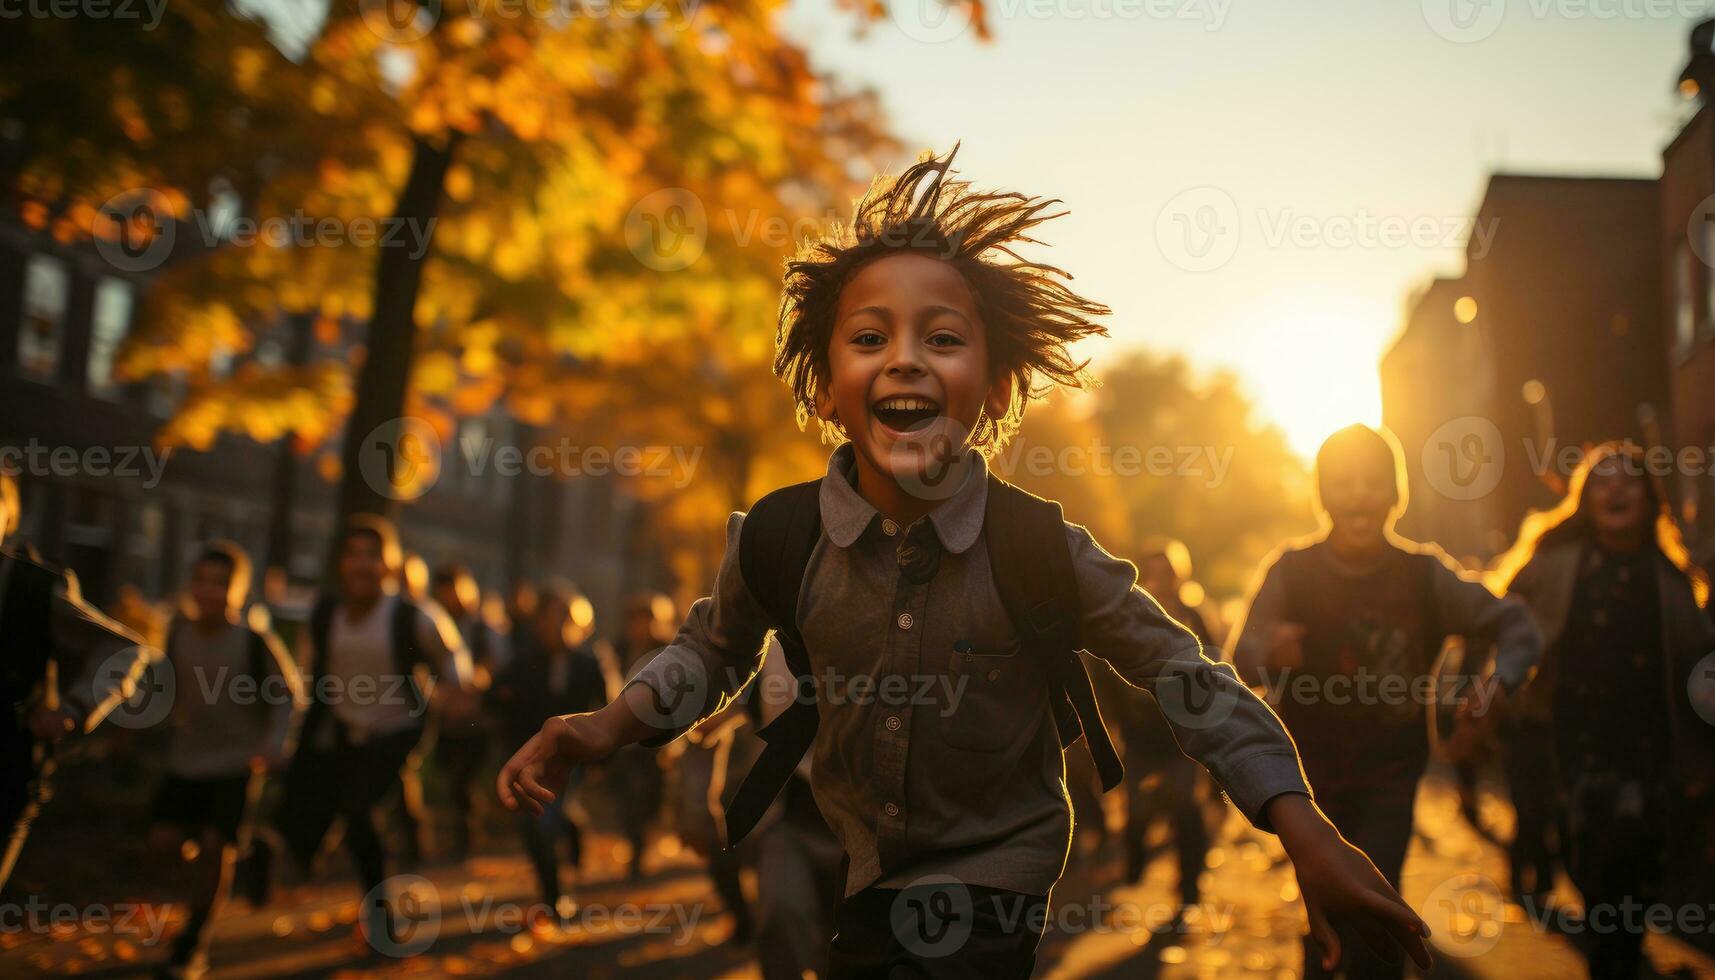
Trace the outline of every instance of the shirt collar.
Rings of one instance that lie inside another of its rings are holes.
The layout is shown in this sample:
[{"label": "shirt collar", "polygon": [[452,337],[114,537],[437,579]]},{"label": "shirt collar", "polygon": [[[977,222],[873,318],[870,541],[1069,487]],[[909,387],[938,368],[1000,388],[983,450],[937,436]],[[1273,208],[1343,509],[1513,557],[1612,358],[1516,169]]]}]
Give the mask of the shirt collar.
[{"label": "shirt collar", "polygon": [[[819,502],[825,533],[837,547],[848,547],[858,539],[879,514],[856,490],[855,449],[849,442],[835,448],[830,457],[827,473],[820,487]],[[933,508],[928,517],[944,548],[951,553],[961,553],[971,547],[982,530],[988,489],[988,471],[982,454],[971,448],[964,462],[967,472],[958,490]]]}]

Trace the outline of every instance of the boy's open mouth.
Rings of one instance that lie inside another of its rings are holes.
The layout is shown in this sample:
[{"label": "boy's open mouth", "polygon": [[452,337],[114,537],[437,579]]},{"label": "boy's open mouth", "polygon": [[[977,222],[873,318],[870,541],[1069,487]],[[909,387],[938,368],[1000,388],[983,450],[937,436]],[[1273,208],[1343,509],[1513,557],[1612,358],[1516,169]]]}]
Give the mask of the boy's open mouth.
[{"label": "boy's open mouth", "polygon": [[933,400],[919,396],[890,396],[873,403],[872,410],[877,419],[886,427],[896,432],[905,433],[927,425],[941,415],[941,406]]}]

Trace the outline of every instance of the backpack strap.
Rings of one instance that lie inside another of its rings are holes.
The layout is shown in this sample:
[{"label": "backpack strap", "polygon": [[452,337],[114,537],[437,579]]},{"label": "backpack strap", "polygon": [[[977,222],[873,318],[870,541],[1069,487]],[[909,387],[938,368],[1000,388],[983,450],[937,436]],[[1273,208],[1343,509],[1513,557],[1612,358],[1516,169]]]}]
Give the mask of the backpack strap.
[{"label": "backpack strap", "polygon": [[727,848],[735,847],[763,816],[813,743],[820,718],[810,682],[810,661],[796,622],[798,599],[807,565],[821,533],[820,479],[776,490],[759,500],[742,523],[739,544],[739,566],[746,588],[767,613],[790,670],[798,678],[799,694],[776,719],[758,731],[766,746],[744,778],[725,814]]},{"label": "backpack strap", "polygon": [[318,677],[326,656],[326,650],[330,640],[334,614],[338,601],[331,593],[320,596],[312,610],[308,625],[310,632],[310,649],[308,653],[308,661],[304,666],[307,674],[312,680]]},{"label": "backpack strap", "polygon": [[[301,669],[304,682],[311,692],[317,691],[322,668],[326,661],[326,651],[330,640],[337,600],[331,593],[319,596],[311,611],[307,624],[309,643]],[[301,723],[302,745],[310,745],[322,730],[329,713],[327,699],[313,695]]]},{"label": "backpack strap", "polygon": [[1048,665],[1050,702],[1064,749],[1083,735],[1106,792],[1123,782],[1124,768],[1103,722],[1090,679],[1081,655],[1077,629],[1080,600],[1062,510],[1057,502],[1040,498],[991,475],[984,524],[998,533],[986,533],[991,569],[1000,598],[1021,638],[1024,653]]}]

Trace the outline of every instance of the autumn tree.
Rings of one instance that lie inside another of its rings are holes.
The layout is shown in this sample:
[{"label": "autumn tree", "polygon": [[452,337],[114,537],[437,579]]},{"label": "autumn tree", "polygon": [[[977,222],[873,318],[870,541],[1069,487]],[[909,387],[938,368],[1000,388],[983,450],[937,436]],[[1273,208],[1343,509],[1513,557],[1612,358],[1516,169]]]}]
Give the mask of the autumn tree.
[{"label": "autumn tree", "polygon": [[1212,596],[1240,596],[1250,585],[1260,560],[1283,540],[1313,530],[1309,473],[1278,428],[1261,422],[1236,377],[1224,371],[1199,380],[1183,360],[1134,350],[1100,366],[1093,418],[1104,440],[1132,537],[1127,542],[1109,545],[1117,552],[1134,549],[1147,537],[1164,534],[1185,541],[1194,558],[1197,576]]},{"label": "autumn tree", "polygon": [[[665,369],[702,350],[701,367],[746,378],[768,334],[779,262],[793,243],[747,233],[757,220],[821,221],[847,200],[887,146],[872,99],[846,95],[775,31],[773,0],[710,0],[686,7],[541,5],[333,3],[323,24],[291,58],[269,39],[266,25],[214,0],[175,2],[155,32],[109,20],[30,20],[8,35],[0,108],[20,129],[3,162],[27,220],[61,235],[103,242],[166,230],[177,234],[123,365],[133,376],[179,371],[191,380],[189,397],[161,438],[196,448],[233,429],[265,440],[291,432],[304,448],[343,432],[340,511],[387,510],[390,488],[364,480],[358,461],[368,434],[408,411],[429,418],[446,437],[451,415],[480,412],[498,400],[528,424],[551,427],[631,378],[629,364]],[[225,378],[207,370],[216,351],[243,353],[279,315],[353,341],[343,359],[281,369],[252,364]],[[316,230],[311,241],[241,242],[214,232],[206,216],[223,196],[259,227],[293,221]],[[661,233],[692,240],[661,251]],[[680,396],[672,401],[690,418],[700,409]],[[172,218],[139,230],[137,223],[165,211]],[[694,208],[704,224],[683,225]]]}]

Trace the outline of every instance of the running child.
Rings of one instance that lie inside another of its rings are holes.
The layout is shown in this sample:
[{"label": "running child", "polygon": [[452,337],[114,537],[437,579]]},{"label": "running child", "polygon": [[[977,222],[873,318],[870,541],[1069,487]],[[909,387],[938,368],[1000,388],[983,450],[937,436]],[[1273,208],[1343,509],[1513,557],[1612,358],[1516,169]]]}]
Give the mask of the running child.
[{"label": "running child", "polygon": [[[1542,639],[1523,604],[1500,598],[1463,573],[1440,549],[1399,538],[1391,528],[1406,503],[1401,455],[1392,433],[1355,424],[1331,435],[1318,450],[1314,470],[1326,532],[1305,546],[1285,548],[1269,565],[1234,638],[1234,661],[1242,678],[1263,686],[1295,739],[1321,808],[1350,841],[1364,851],[1396,889],[1411,834],[1416,790],[1430,756],[1424,691],[1436,660],[1449,635],[1494,644],[1494,675],[1477,685],[1485,721],[1503,696],[1526,682],[1540,655]],[[1344,966],[1349,978],[1399,977],[1403,966],[1351,945]],[[1305,976],[1325,976],[1307,954]]]},{"label": "running child", "polygon": [[800,424],[814,417],[839,444],[823,479],[777,491],[728,521],[726,554],[712,595],[697,602],[674,640],[601,711],[553,718],[509,760],[497,783],[503,804],[535,810],[551,803],[569,768],[635,743],[660,746],[721,709],[752,680],[772,629],[805,693],[762,733],[769,744],[726,812],[729,838],[743,836],[811,748],[813,797],[848,858],[829,957],[832,978],[887,975],[1028,977],[1049,895],[1065,864],[1071,827],[1061,747],[1081,730],[1104,770],[1117,766],[1075,649],[1085,648],[1164,703],[1185,706],[1188,683],[1213,693],[1226,717],[1215,725],[1174,710],[1179,743],[1212,772],[1249,820],[1278,834],[1295,863],[1315,933],[1337,957],[1336,921],[1383,949],[1403,948],[1427,965],[1423,923],[1313,803],[1290,736],[1271,710],[1136,585],[1136,573],[1047,503],[989,476],[986,457],[1013,435],[1031,398],[1085,380],[1067,345],[1106,330],[1091,319],[1109,311],[1068,289],[1063,272],[1014,254],[1053,213],[1053,201],[976,190],[952,177],[950,153],[873,185],[848,228],[807,248],[787,269],[774,368],[795,392]]}]

